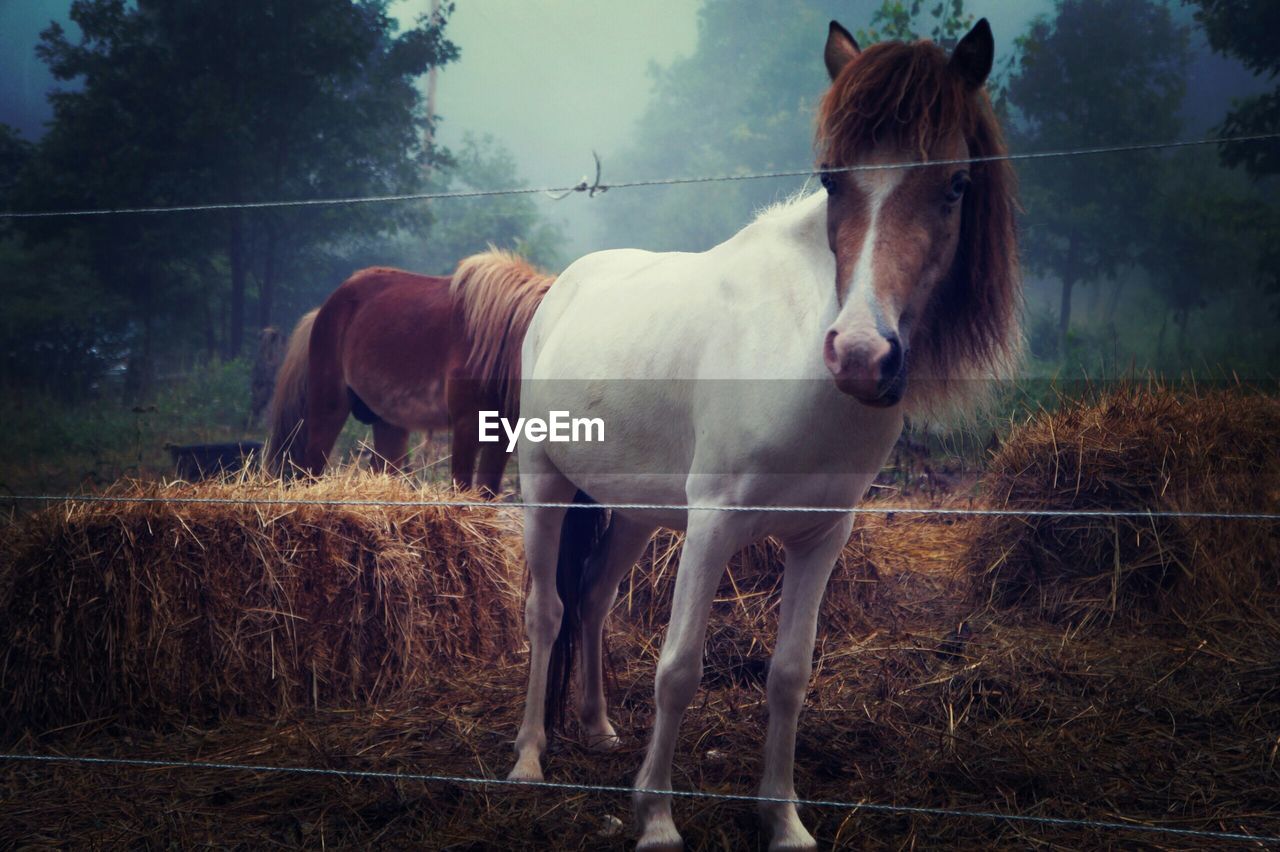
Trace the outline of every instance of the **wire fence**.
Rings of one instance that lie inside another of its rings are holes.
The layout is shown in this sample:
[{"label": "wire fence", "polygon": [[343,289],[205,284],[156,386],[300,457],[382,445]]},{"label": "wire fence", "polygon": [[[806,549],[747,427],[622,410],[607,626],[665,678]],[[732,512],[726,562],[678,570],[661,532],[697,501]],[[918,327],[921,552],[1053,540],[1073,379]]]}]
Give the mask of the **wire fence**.
[{"label": "wire fence", "polygon": [[[22,219],[201,212],[232,210],[309,207],[476,198],[512,195],[545,194],[563,198],[579,192],[594,196],[612,189],[700,184],[809,176],[816,173],[813,167],[762,172],[644,179],[602,183],[598,157],[595,183],[584,180],[572,185],[537,187],[521,187],[308,199],[239,202],[216,202],[161,206],[32,211],[0,211],[0,219]],[[825,173],[846,173],[1005,161],[1028,161],[1057,158],[1184,148],[1211,145],[1238,144],[1280,140],[1280,132],[1272,133],[1070,149],[1061,149],[946,160],[917,161],[824,168]]]},{"label": "wire fence", "polygon": [[882,803],[777,797],[696,790],[659,789],[546,781],[500,779],[441,774],[178,760],[5,753],[0,758],[5,761],[50,764],[54,763],[160,769],[182,769],[285,774],[473,786],[519,788],[622,795],[643,794],[736,803],[767,804],[791,804],[796,806],[901,815],[958,817],[1021,824],[1114,831],[1131,831],[1150,835],[1272,844],[1280,844],[1280,836],[1184,828],[1135,822],[1123,822]]},{"label": "wire fence", "polygon": [[[1149,824],[878,803],[768,797],[697,790],[647,790],[628,787],[544,781],[519,781],[441,774],[154,759],[2,753],[0,760],[19,763],[267,773],[416,782],[465,786],[493,786],[606,794],[640,793],[726,802],[781,804],[900,815],[945,816],[1011,823],[1270,845],[1280,844],[1280,836],[1194,829]],[[764,512],[947,516],[989,516],[1170,519],[1276,522],[1280,513],[1153,510],[990,508],[895,506],[803,506],[631,503],[592,504],[532,501],[496,501],[465,499],[383,500],[311,499],[259,497],[131,496],[93,494],[29,495],[0,496],[0,501],[13,503],[52,502],[146,504],[164,503],[285,506],[530,509],[537,508],[598,508],[623,511],[696,512]],[[661,178],[602,183],[598,161],[595,183],[585,180],[569,186],[528,187],[331,198],[93,209],[0,212],[0,219],[16,219],[200,212],[239,209],[288,208],[439,200],[534,194],[599,194],[611,189],[701,184],[814,175],[812,168],[750,173]],[[1019,153],[969,159],[854,166],[825,169],[829,172],[855,172],[996,161],[1021,161],[1280,140],[1280,132],[1245,136]]]},{"label": "wire fence", "polygon": [[128,504],[258,505],[291,506],[426,508],[437,507],[509,509],[595,509],[676,513],[693,512],[799,513],[889,515],[1034,517],[1174,519],[1280,521],[1280,513],[1160,510],[1066,509],[892,506],[852,506],[741,504],[695,504],[635,502],[587,503],[540,501],[463,499],[425,499],[417,500],[314,498],[171,496],[133,496],[85,494],[81,495],[0,495],[0,502],[50,502]]}]

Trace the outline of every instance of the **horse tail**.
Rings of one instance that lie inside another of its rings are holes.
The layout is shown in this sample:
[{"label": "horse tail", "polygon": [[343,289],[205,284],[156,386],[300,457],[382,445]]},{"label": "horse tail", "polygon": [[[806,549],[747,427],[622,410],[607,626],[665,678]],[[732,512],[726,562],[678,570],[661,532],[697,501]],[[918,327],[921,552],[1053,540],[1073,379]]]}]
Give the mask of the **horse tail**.
[{"label": "horse tail", "polygon": [[466,368],[471,375],[494,387],[509,413],[518,410],[522,347],[524,338],[536,310],[556,276],[542,272],[519,255],[490,246],[490,250],[462,259],[453,275],[450,292],[465,327],[469,346]]},{"label": "horse tail", "polygon": [[546,730],[551,733],[561,728],[564,720],[575,654],[581,638],[581,612],[582,594],[588,577],[587,566],[594,553],[601,548],[609,526],[608,513],[584,492],[578,490],[573,501],[575,507],[568,509],[562,523],[556,574],[556,589],[563,606],[560,628],[549,658],[546,698]]},{"label": "horse tail", "polygon": [[268,470],[277,475],[287,475],[289,467],[305,449],[307,442],[306,418],[310,339],[313,327],[319,308],[304,315],[296,325],[289,339],[283,360],[276,375],[275,386],[269,409],[270,434],[266,454]]}]

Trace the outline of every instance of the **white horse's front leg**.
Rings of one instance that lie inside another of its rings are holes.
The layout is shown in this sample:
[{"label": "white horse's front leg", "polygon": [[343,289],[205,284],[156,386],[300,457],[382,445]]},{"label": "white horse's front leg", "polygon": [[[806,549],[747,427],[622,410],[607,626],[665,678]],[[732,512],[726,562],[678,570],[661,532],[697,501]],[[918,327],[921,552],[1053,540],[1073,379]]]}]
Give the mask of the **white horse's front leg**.
[{"label": "white horse's front leg", "polygon": [[[763,776],[760,791],[762,797],[795,799],[794,760],[798,716],[806,694],[811,673],[817,620],[822,597],[837,558],[849,536],[853,520],[850,514],[816,537],[786,544],[785,568],[776,647],[770,665],[767,683],[768,712],[769,716]],[[807,850],[816,848],[816,842],[800,821],[793,803],[761,803],[759,810],[771,833],[770,850]]]},{"label": "white horse's front leg", "polygon": [[[523,721],[515,743],[517,761],[507,778],[514,780],[542,780],[541,757],[546,747],[545,708],[550,652],[558,634],[564,608],[555,585],[562,522],[567,508],[528,508],[525,514],[524,543],[530,583],[525,609],[525,624],[530,646],[530,667]],[[546,488],[530,488],[530,477],[522,479],[522,487],[531,502],[568,502],[574,495],[573,486],[564,480],[548,483]]]},{"label": "white horse's front leg", "polygon": [[703,513],[691,519],[677,570],[669,627],[657,668],[655,688],[655,725],[644,762],[636,780],[635,811],[641,835],[637,850],[678,850],[684,847],[671,815],[671,797],[642,791],[672,789],[671,766],[680,722],[699,685],[702,676],[704,640],[711,602],[730,557],[743,543],[732,528],[732,518],[715,517],[716,513]]},{"label": "white horse's front leg", "polygon": [[619,739],[608,718],[603,679],[603,627],[616,598],[619,584],[625,575],[635,564],[656,528],[614,512],[612,517],[601,556],[591,567],[581,605],[581,645],[582,651],[578,683],[579,717],[587,744],[598,751],[615,748]]}]

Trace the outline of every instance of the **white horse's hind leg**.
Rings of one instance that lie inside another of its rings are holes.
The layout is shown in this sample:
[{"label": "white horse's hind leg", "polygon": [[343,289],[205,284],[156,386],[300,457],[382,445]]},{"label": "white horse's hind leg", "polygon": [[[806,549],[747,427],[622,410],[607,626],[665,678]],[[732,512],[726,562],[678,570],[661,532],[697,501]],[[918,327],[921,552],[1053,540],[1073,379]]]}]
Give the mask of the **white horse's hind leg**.
[{"label": "white horse's hind leg", "polygon": [[[530,646],[530,670],[523,721],[515,743],[517,760],[508,777],[514,780],[542,780],[540,758],[546,747],[545,708],[550,653],[559,630],[563,608],[556,586],[556,576],[561,528],[567,508],[526,508],[524,540],[530,583],[525,610],[526,631]],[[573,499],[576,488],[559,474],[522,475],[522,491],[529,502],[567,503]]]},{"label": "white horse's hind leg", "polygon": [[604,624],[616,598],[619,584],[627,572],[634,566],[656,527],[629,518],[615,512],[612,517],[601,555],[603,562],[591,566],[587,587],[583,593],[581,608],[582,649],[579,682],[579,716],[588,745],[599,750],[611,749],[617,745],[618,737],[607,716],[607,703],[604,690],[602,657]]},{"label": "white horse's hind leg", "polygon": [[[767,679],[768,725],[763,776],[760,791],[762,797],[795,799],[794,776],[794,757],[798,716],[806,694],[811,674],[817,620],[822,597],[837,558],[851,532],[852,516],[848,516],[814,538],[787,543],[778,637]],[[771,833],[770,850],[806,850],[816,848],[816,842],[800,821],[794,803],[761,803],[760,812]]]},{"label": "white horse's hind leg", "polygon": [[635,811],[641,834],[637,850],[677,850],[684,847],[671,815],[671,797],[640,791],[671,789],[671,766],[680,722],[700,683],[703,665],[703,648],[710,606],[729,559],[745,542],[739,535],[733,519],[713,516],[718,513],[692,513],[677,572],[669,626],[657,669],[655,688],[655,723],[645,760],[636,780]]}]

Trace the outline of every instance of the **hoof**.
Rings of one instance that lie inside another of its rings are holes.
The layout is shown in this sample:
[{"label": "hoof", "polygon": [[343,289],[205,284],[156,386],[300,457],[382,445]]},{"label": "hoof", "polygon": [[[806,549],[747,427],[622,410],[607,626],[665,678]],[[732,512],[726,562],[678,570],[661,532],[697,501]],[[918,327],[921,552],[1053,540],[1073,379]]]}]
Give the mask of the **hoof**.
[{"label": "hoof", "polygon": [[783,833],[775,836],[771,841],[768,848],[770,852],[809,852],[818,848],[816,840],[812,836],[802,825],[796,824]]},{"label": "hoof", "polygon": [[523,781],[528,782],[543,781],[544,777],[539,763],[535,761],[530,762],[518,761],[508,775],[506,780],[515,781]]},{"label": "hoof", "polygon": [[673,825],[662,828],[654,828],[646,831],[637,844],[637,852],[681,852],[684,848],[683,840]]},{"label": "hoof", "polygon": [[584,740],[587,748],[596,752],[611,752],[617,750],[621,743],[619,736],[615,733],[611,731],[607,733],[584,734]]}]

